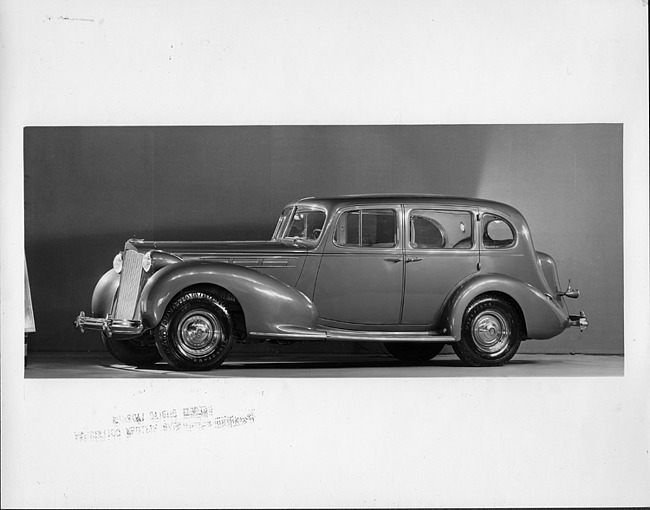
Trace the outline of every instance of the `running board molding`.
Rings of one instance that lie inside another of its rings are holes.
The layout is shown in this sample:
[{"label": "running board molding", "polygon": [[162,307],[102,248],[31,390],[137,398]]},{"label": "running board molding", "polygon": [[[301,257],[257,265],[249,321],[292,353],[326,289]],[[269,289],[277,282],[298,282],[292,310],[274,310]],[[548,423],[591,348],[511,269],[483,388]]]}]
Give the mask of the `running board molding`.
[{"label": "running board molding", "polygon": [[282,326],[278,328],[281,332],[266,333],[258,332],[249,332],[250,338],[276,340],[276,339],[293,340],[315,340],[348,341],[361,342],[366,341],[379,342],[408,342],[431,343],[448,343],[457,342],[458,340],[452,336],[437,335],[430,332],[368,331],[357,331],[323,327],[317,329],[303,328],[292,326]]}]

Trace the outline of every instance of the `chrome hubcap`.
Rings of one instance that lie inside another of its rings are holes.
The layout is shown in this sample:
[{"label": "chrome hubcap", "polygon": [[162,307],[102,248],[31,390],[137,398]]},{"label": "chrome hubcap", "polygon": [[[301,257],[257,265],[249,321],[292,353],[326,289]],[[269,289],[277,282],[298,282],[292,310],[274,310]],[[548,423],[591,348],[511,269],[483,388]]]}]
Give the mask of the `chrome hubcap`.
[{"label": "chrome hubcap", "polygon": [[204,310],[195,310],[184,316],[179,322],[177,330],[177,337],[179,340],[179,347],[183,354],[190,358],[198,358],[206,355],[215,350],[217,346],[224,338],[224,334],[219,321],[213,314]]},{"label": "chrome hubcap", "polygon": [[491,310],[482,312],[474,319],[472,330],[472,334],[475,345],[481,352],[492,355],[498,355],[507,348],[511,332],[509,324],[505,317],[498,312]]}]

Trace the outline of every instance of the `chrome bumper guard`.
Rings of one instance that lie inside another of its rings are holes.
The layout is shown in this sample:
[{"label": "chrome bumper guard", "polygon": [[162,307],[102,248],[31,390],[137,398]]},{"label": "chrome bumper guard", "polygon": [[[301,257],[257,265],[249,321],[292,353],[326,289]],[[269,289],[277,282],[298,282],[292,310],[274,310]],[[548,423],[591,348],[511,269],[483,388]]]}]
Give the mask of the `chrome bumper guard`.
[{"label": "chrome bumper guard", "polygon": [[109,338],[114,334],[124,335],[122,334],[135,335],[142,334],[143,328],[141,321],[114,319],[109,315],[105,318],[101,318],[87,317],[82,310],[74,323],[76,327],[83,333],[86,329],[103,331]]},{"label": "chrome bumper guard", "polygon": [[582,331],[587,328],[589,324],[584,311],[580,311],[580,315],[569,315],[569,325],[572,327],[579,327],[581,332]]}]

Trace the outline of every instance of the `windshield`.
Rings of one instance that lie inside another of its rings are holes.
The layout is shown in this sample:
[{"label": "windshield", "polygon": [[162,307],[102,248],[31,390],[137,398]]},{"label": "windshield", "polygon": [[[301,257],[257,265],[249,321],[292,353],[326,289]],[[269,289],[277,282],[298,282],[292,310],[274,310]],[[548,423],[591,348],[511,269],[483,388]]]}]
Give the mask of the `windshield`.
[{"label": "windshield", "polygon": [[300,239],[304,241],[317,241],[321,235],[326,216],[325,212],[321,210],[298,206],[285,208],[278,221],[273,237],[273,239],[288,239],[292,240]]}]

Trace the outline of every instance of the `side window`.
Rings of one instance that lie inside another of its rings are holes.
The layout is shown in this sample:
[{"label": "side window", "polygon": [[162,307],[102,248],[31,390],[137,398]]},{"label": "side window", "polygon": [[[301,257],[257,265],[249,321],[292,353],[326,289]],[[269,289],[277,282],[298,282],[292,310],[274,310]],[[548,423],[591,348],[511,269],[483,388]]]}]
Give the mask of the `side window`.
[{"label": "side window", "polygon": [[343,213],[338,221],[334,241],[337,245],[344,246],[386,248],[395,247],[397,243],[397,221],[395,211],[389,209],[365,210],[350,211]]},{"label": "side window", "polygon": [[513,227],[504,219],[492,214],[484,214],[482,217],[483,239],[483,245],[487,248],[505,248],[513,246],[515,243],[515,233]]},{"label": "side window", "polygon": [[424,249],[466,249],[472,247],[472,216],[470,212],[456,211],[424,210],[413,210],[410,215],[410,247]]}]

